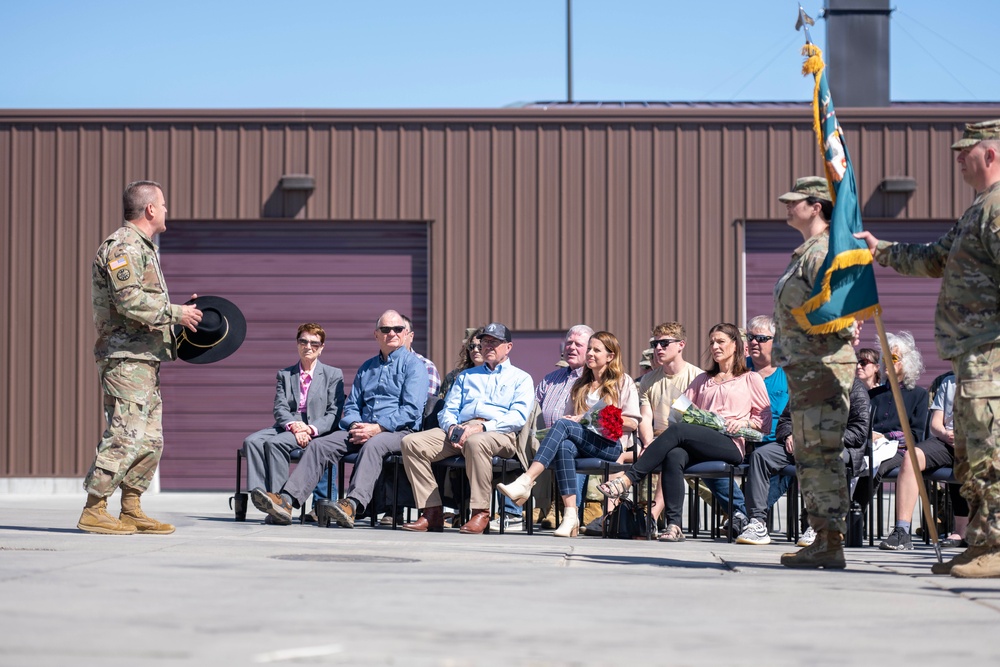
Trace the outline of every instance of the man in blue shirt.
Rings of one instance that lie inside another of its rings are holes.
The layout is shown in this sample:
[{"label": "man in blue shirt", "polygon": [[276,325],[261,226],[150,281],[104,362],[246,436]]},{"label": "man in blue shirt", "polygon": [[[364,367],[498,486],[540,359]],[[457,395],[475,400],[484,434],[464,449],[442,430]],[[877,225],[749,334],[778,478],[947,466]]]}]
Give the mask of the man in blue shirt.
[{"label": "man in blue shirt", "polygon": [[389,310],[382,314],[376,324],[374,336],[379,345],[379,354],[366,361],[358,370],[340,422],[341,430],[307,447],[300,462],[278,493],[271,493],[259,487],[252,490],[252,499],[256,507],[272,516],[278,523],[290,523],[293,506],[298,507],[314,489],[329,461],[339,462],[347,451],[361,451],[344,498],[335,504],[324,504],[329,517],[343,527],[352,528],[357,512],[369,503],[386,454],[399,451],[403,437],[419,427],[428,394],[428,376],[425,365],[406,348],[408,327],[397,311]]},{"label": "man in blue shirt", "polygon": [[513,366],[508,359],[513,345],[510,330],[501,323],[491,323],[485,328],[480,340],[485,363],[481,366],[468,369],[458,376],[445,398],[445,404],[439,416],[439,428],[412,434],[403,438],[402,453],[405,470],[412,486],[417,505],[424,511],[417,521],[404,525],[402,529],[418,532],[443,532],[442,500],[432,469],[432,463],[456,455],[464,455],[470,487],[471,519],[460,528],[461,533],[481,534],[488,528],[493,469],[492,456],[513,457],[516,453],[518,432],[526,422],[534,402],[532,378],[527,373]]}]

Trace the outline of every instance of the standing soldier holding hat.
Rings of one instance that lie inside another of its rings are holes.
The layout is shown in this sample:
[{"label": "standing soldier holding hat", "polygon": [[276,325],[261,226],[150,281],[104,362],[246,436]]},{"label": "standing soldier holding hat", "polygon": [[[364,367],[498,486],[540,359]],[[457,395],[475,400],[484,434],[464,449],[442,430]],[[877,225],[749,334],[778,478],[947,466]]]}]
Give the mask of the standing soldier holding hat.
[{"label": "standing soldier holding hat", "polygon": [[940,358],[951,361],[957,384],[953,413],[955,426],[954,452],[956,477],[962,482],[961,494],[969,502],[968,549],[946,563],[933,565],[932,572],[967,578],[1000,577],[1000,398],[1000,119],[966,125],[963,137],[952,146],[964,181],[975,189],[976,198],[951,230],[935,242],[924,244],[893,243],[879,240],[866,231],[855,235],[865,241],[877,262],[902,274],[942,278],[935,318],[935,337]]},{"label": "standing soldier holding hat", "polygon": [[[130,534],[135,533],[170,534],[175,527],[145,516],[138,501],[152,479],[162,452],[161,403],[159,387],[159,363],[176,358],[174,324],[196,331],[204,313],[194,305],[171,304],[152,238],[166,229],[166,205],[161,187],[151,180],[130,183],[123,193],[124,224],[100,245],[92,266],[92,296],[97,339],[95,348],[107,424],[94,461],[83,483],[88,498],[77,528],[87,532],[109,534]],[[120,486],[122,490],[121,513],[117,520],[107,512],[107,499]]]}]

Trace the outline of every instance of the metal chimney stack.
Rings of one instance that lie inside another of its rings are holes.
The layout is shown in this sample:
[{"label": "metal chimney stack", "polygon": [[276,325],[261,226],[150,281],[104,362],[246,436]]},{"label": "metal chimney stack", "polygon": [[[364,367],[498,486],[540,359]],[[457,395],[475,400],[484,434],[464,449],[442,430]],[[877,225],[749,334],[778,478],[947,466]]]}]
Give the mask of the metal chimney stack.
[{"label": "metal chimney stack", "polygon": [[832,95],[837,107],[887,107],[890,103],[889,20],[891,11],[888,0],[825,0],[826,44],[824,56],[827,66],[827,75]]}]

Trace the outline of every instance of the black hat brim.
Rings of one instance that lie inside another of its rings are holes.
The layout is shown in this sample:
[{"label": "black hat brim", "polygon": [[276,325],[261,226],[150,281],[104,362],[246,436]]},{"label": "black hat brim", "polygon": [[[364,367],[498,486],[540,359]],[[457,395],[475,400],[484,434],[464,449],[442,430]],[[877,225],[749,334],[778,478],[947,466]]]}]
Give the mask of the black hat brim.
[{"label": "black hat brim", "polygon": [[177,346],[177,358],[192,364],[205,364],[217,362],[230,356],[241,346],[246,336],[246,318],[236,305],[225,298],[209,295],[203,295],[189,301],[184,305],[195,305],[200,311],[215,310],[228,325],[225,335],[218,343],[207,347],[192,344],[185,334],[188,330],[181,325],[174,325],[174,334]]}]

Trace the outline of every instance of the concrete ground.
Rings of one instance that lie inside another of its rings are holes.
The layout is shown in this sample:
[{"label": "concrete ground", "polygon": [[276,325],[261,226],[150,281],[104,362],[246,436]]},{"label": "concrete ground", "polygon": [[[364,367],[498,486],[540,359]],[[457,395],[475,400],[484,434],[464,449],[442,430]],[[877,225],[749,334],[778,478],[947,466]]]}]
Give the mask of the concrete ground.
[{"label": "concrete ground", "polygon": [[1000,580],[964,580],[929,574],[935,552],[921,543],[911,552],[888,552],[869,547],[847,550],[847,571],[793,571],[779,566],[779,556],[790,548],[781,535],[770,546],[742,546],[702,537],[675,544],[583,538],[558,540],[547,533],[468,536],[451,529],[442,534],[412,534],[387,528],[321,529],[314,525],[266,526],[252,506],[248,523],[234,523],[224,493],[163,493],[144,498],[147,513],[178,525],[170,536],[104,536],[85,534],[74,528],[85,497],[73,495],[0,495],[0,622],[3,632],[0,666],[317,664],[446,666],[501,665],[850,665],[999,664]]}]

